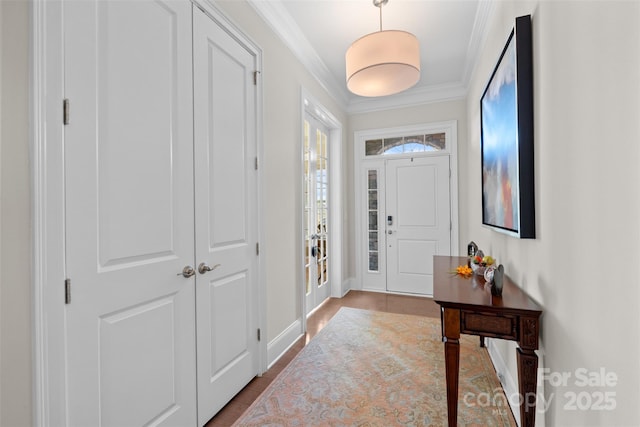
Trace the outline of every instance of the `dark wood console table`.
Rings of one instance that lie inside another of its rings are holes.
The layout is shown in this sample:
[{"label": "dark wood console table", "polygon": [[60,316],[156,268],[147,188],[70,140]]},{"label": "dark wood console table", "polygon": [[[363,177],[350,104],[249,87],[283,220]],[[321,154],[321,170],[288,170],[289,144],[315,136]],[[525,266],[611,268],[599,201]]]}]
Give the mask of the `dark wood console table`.
[{"label": "dark wood console table", "polygon": [[465,278],[454,274],[456,267],[467,263],[467,257],[434,256],[434,299],[441,307],[443,340],[445,353],[448,417],[449,426],[457,426],[459,358],[459,339],[461,333],[491,337],[517,341],[519,346],[517,353],[519,392],[521,396],[520,415],[521,425],[525,427],[533,427],[535,423],[535,409],[538,359],[535,351],[538,347],[539,329],[539,318],[543,310],[505,275],[502,297],[493,297],[486,286],[483,278],[475,275],[470,278]]}]

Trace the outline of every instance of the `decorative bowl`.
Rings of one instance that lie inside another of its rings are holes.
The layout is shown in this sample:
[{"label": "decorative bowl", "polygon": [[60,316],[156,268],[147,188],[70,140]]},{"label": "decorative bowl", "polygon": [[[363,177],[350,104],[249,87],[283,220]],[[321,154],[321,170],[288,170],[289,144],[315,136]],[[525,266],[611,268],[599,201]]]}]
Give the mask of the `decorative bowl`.
[{"label": "decorative bowl", "polygon": [[475,274],[479,276],[483,276],[486,268],[486,266],[482,266],[482,265],[472,262],[470,263],[471,267],[471,268],[474,273]]}]

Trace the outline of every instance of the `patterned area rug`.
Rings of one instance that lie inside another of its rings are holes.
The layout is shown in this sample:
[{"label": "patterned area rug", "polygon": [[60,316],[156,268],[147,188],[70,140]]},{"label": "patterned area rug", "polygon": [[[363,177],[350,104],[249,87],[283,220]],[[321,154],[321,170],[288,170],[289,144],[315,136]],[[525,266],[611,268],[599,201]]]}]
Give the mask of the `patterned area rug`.
[{"label": "patterned area rug", "polygon": [[[280,374],[233,426],[368,426],[447,426],[444,348],[441,338],[440,320],[426,317],[385,313],[348,308],[342,308]],[[516,426],[486,350],[479,347],[478,337],[465,336],[461,338],[458,423],[467,426]]]}]

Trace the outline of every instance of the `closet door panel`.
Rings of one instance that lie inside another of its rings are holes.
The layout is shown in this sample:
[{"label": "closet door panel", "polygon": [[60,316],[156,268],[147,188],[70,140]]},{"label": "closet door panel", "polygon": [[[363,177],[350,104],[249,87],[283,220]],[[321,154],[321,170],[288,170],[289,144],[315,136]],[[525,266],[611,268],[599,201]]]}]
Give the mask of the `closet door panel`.
[{"label": "closet door panel", "polygon": [[258,373],[258,346],[257,327],[258,323],[257,260],[257,173],[255,169],[256,149],[256,88],[254,84],[255,56],[221,26],[199,9],[194,7],[194,101],[196,224],[196,260],[212,270],[202,270],[197,276],[196,287],[198,390],[198,416],[200,424],[204,424]]},{"label": "closet door panel", "polygon": [[193,149],[191,5],[189,1],[88,1],[65,1],[65,95],[70,101],[70,122],[65,128],[66,254],[71,299],[66,306],[67,338],[66,346],[69,425],[85,426],[164,425],[195,425],[196,419],[195,324],[194,311],[195,279],[182,276],[183,267],[194,263]]}]

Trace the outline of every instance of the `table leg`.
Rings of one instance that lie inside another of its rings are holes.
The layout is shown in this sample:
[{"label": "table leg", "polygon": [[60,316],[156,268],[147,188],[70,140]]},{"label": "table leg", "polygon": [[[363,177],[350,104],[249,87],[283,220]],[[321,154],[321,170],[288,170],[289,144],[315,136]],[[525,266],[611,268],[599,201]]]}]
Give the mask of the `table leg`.
[{"label": "table leg", "polygon": [[459,346],[460,330],[460,310],[451,309],[445,308],[443,315],[443,328],[445,351],[445,359],[447,402],[448,426],[457,426],[458,393],[459,373],[459,360],[460,350]]},{"label": "table leg", "polygon": [[445,346],[445,357],[446,379],[447,401],[448,425],[451,426],[457,426],[457,418],[459,371],[459,340],[450,339],[446,339]]},{"label": "table leg", "polygon": [[517,357],[519,381],[519,391],[521,396],[522,402],[520,406],[520,411],[521,425],[524,427],[532,427],[535,425],[537,381],[538,357],[533,350],[517,348]]}]

